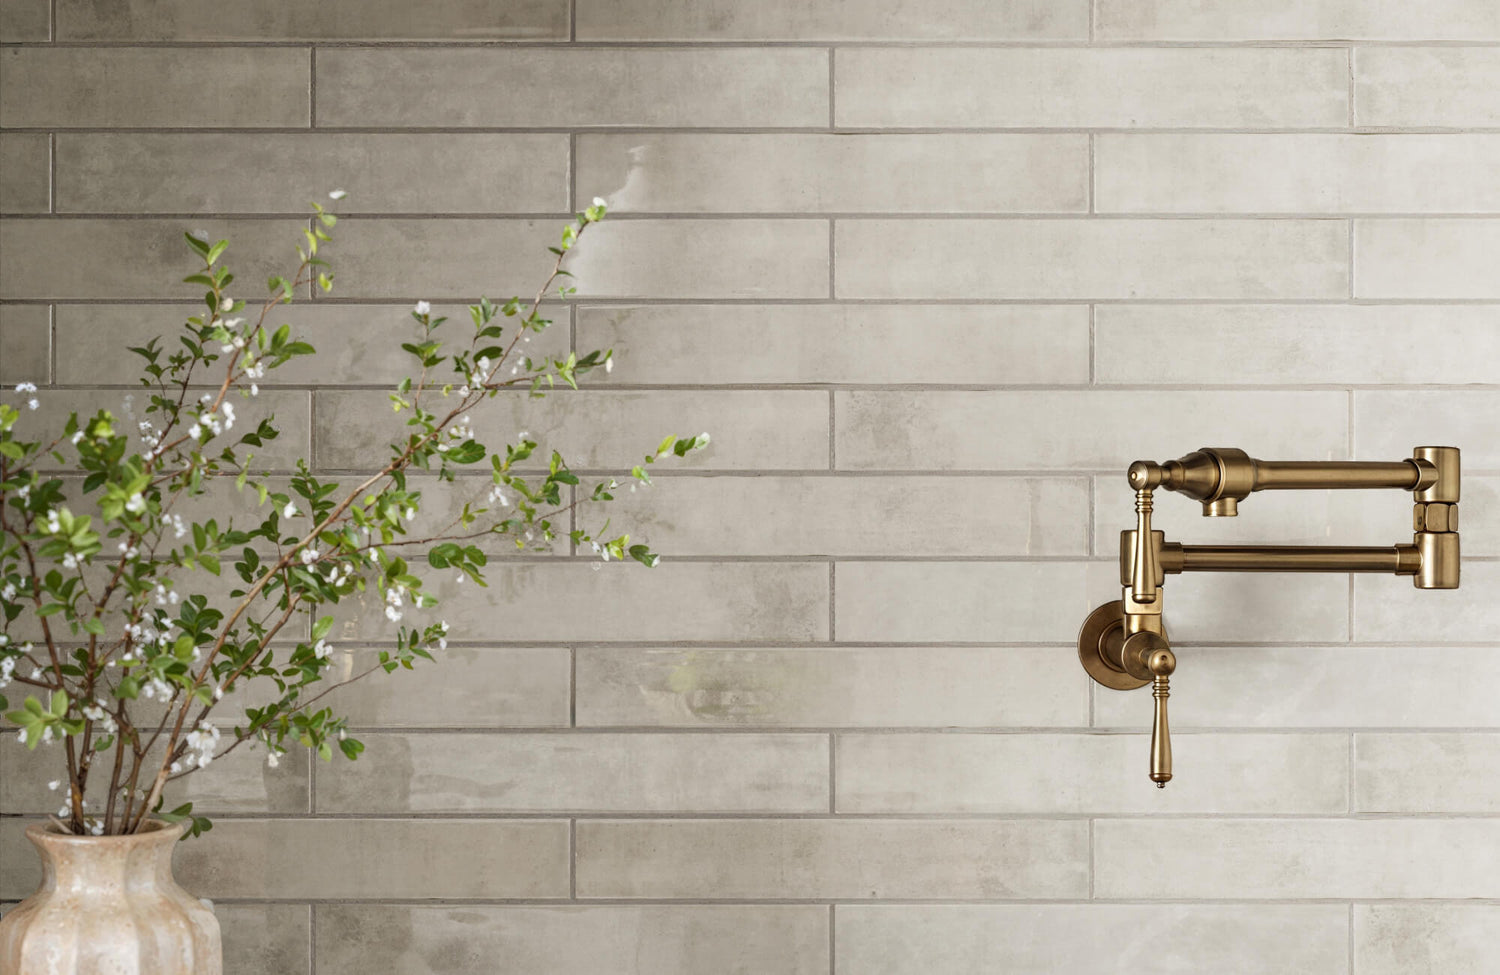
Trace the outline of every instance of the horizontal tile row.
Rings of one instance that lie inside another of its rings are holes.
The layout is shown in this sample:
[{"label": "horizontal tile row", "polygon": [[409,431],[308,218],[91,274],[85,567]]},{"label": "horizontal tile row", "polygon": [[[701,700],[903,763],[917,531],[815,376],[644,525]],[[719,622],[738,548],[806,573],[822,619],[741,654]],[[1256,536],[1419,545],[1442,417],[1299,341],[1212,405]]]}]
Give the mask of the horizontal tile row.
[{"label": "horizontal tile row", "polygon": [[1096,7],[1096,36],[1102,41],[1359,40],[1411,41],[1416,40],[1488,41],[1500,40],[1500,12],[1484,0],[1450,0],[1438,3],[1383,5],[1350,0],[1271,0],[1264,2],[1233,0],[1098,0]]},{"label": "horizontal tile row", "polygon": [[[1337,300],[1350,297],[1351,239],[1347,221],[1332,219],[1074,219],[939,220],[811,219],[632,220],[601,224],[567,260],[581,298],[726,299],[940,299],[944,300],[1303,299]],[[190,266],[180,234],[189,229],[231,239],[228,261],[238,273],[259,276],[292,270],[298,222],[272,219],[63,219],[12,217],[0,223],[0,299],[187,298],[190,290],[172,283]],[[352,218],[342,222],[332,252],[339,298],[448,299],[531,293],[551,266],[543,246],[557,225],[545,220]],[[1487,264],[1500,227],[1482,219],[1355,219],[1353,296],[1380,299],[1495,299],[1500,293]],[[77,262],[51,260],[55,254],[80,256]],[[497,281],[493,269],[498,260],[507,269]]]}]

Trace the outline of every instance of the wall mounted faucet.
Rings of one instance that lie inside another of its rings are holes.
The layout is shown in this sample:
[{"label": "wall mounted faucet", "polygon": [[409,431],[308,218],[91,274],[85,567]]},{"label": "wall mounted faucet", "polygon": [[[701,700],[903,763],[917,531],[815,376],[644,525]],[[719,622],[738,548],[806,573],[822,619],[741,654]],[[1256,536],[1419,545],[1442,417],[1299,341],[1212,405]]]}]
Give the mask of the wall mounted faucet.
[{"label": "wall mounted faucet", "polygon": [[[1457,589],[1460,572],[1458,505],[1460,494],[1460,452],[1456,447],[1416,447],[1411,458],[1395,462],[1272,462],[1257,460],[1235,448],[1203,448],[1163,464],[1139,460],[1129,466],[1128,479],[1135,491],[1136,529],[1121,532],[1120,563],[1122,599],[1099,606],[1086,618],[1079,635],[1079,656],[1085,670],[1098,683],[1119,691],[1153,685],[1154,710],[1150,778],[1161,789],[1172,777],[1172,758],[1168,718],[1169,679],[1176,666],[1163,619],[1163,585],[1166,575],[1190,571],[1253,572],[1380,572],[1411,576],[1418,589]],[[1204,517],[1236,517],[1240,501],[1260,490],[1397,488],[1414,492],[1414,542],[1382,546],[1187,545],[1165,541],[1163,532],[1152,529],[1153,491],[1159,487],[1200,501]]]}]

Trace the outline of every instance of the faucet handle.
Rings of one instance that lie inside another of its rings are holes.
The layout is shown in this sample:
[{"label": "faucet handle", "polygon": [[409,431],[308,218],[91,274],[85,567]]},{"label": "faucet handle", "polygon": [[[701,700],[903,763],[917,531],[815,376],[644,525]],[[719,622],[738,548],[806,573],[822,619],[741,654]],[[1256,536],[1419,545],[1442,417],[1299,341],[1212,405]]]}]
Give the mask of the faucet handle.
[{"label": "faucet handle", "polygon": [[1154,632],[1142,631],[1127,638],[1121,652],[1129,673],[1140,678],[1150,678],[1153,687],[1154,717],[1151,747],[1150,779],[1161,789],[1173,778],[1171,745],[1167,702],[1170,696],[1169,679],[1176,667],[1176,658],[1165,638]]}]

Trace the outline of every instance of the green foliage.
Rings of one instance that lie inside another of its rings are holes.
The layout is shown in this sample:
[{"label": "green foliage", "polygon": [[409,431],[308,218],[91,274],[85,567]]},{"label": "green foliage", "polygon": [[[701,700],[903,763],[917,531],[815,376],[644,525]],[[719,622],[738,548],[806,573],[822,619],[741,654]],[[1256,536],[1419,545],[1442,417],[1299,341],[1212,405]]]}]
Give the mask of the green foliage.
[{"label": "green foliage", "polygon": [[[448,624],[423,617],[435,604],[433,572],[483,586],[495,535],[518,551],[547,550],[559,537],[600,557],[657,565],[659,556],[627,535],[569,526],[576,513],[614,500],[615,478],[585,486],[560,455],[524,435],[492,447],[474,428],[472,411],[496,395],[539,396],[613,363],[608,350],[533,359],[521,347],[551,323],[539,313],[544,297],[571,295],[562,260],[606,210],[598,199],[565,228],[552,273],[532,301],[482,299],[470,308],[466,337],[454,341],[426,301],[413,308],[414,337],[400,346],[411,358],[413,372],[390,393],[396,435],[366,478],[325,479],[300,460],[289,478],[272,478],[253,458],[281,432],[273,416],[249,423],[238,416],[269,372],[316,350],[272,314],[309,287],[330,291],[335,277],[321,254],[337,219],[318,204],[298,246],[295,272],[269,278],[265,300],[253,311],[228,292],[236,277],[222,262],[230,243],[185,235],[201,266],[183,280],[203,289],[203,305],[170,341],[158,337],[129,350],[142,362],[140,388],[119,412],[72,413],[52,439],[30,432],[35,386],[19,385],[20,405],[0,401],[0,688],[20,684],[27,696],[5,715],[30,750],[57,744],[69,791],[57,818],[75,833],[112,834],[136,832],[150,814],[167,822],[188,821],[194,837],[212,826],[188,804],[163,812],[164,788],[245,742],[264,749],[272,766],[294,744],[327,759],[357,759],[363,748],[325,697],[338,686],[430,661],[448,646]],[[330,642],[340,602],[378,606],[390,625],[389,639],[363,671]],[[488,484],[488,494],[437,524],[421,517],[424,501],[414,469],[443,481]],[[707,434],[666,438],[630,474],[645,485],[647,466],[708,446]],[[212,720],[224,697],[252,689],[240,724],[221,728]],[[84,808],[91,775],[110,775],[102,803]],[[230,486],[245,499],[232,510],[222,503]]]}]

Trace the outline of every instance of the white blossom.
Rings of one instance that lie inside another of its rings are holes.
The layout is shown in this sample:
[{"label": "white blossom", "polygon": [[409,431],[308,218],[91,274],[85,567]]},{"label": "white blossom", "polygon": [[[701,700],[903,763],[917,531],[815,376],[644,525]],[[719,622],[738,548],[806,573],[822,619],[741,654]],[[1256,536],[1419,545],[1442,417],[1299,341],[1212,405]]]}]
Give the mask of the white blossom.
[{"label": "white blossom", "polygon": [[186,743],[192,754],[187,756],[190,765],[195,764],[199,768],[207,767],[213,759],[221,735],[220,730],[207,721],[201,721],[195,730],[186,735]]},{"label": "white blossom", "polygon": [[604,207],[607,205],[605,200],[602,198],[597,196],[594,197],[592,202],[594,207]]},{"label": "white blossom", "polygon": [[124,506],[127,511],[137,514],[141,514],[146,510],[147,504],[143,496],[140,492],[135,492],[129,498]]},{"label": "white blossom", "polygon": [[336,189],[327,194],[330,198],[336,201],[341,200],[347,196],[347,192],[342,189]]},{"label": "white blossom", "polygon": [[429,302],[425,300],[419,300],[414,307],[414,312],[418,315],[428,315],[431,311],[431,306]]},{"label": "white blossom", "polygon": [[281,512],[282,516],[288,518],[296,517],[298,512],[294,502],[288,502]]},{"label": "white blossom", "polygon": [[303,548],[300,554],[301,561],[306,565],[310,565],[319,558],[319,554],[315,548],[310,546]]},{"label": "white blossom", "polygon": [[15,387],[15,392],[19,394],[33,393],[37,391],[38,387],[34,383],[28,382],[20,382]]}]

